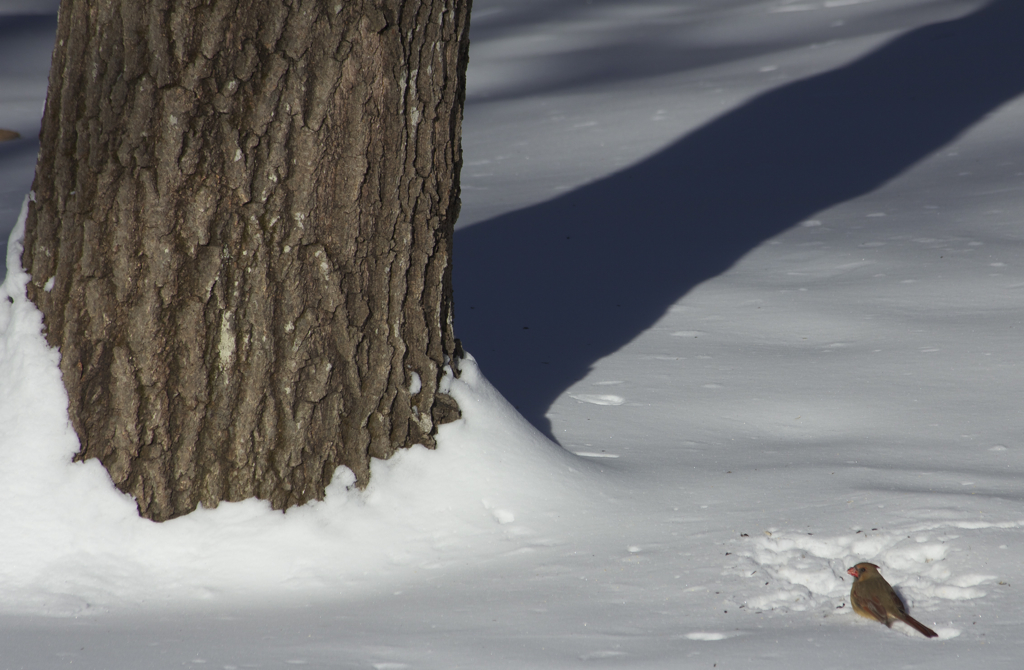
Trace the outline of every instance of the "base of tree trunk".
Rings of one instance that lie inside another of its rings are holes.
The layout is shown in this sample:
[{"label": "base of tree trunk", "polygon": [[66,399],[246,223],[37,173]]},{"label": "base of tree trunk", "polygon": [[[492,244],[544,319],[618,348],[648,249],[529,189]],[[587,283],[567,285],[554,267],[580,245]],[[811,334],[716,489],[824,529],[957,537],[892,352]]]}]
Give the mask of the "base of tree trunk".
[{"label": "base of tree trunk", "polygon": [[100,458],[118,488],[136,497],[141,515],[160,521],[221,501],[260,497],[280,509],[321,498],[337,467],[349,467],[361,487],[368,482],[370,461],[416,443],[433,447],[437,426],[459,416],[456,402],[438,391],[444,368],[457,355],[452,325],[451,247],[459,205],[460,136],[468,49],[469,0],[354,0],[342,3],[169,2],[165,0],[63,0],[22,263],[32,278],[27,292],[43,313],[48,342],[59,349],[71,420],[83,445],[78,459]]}]

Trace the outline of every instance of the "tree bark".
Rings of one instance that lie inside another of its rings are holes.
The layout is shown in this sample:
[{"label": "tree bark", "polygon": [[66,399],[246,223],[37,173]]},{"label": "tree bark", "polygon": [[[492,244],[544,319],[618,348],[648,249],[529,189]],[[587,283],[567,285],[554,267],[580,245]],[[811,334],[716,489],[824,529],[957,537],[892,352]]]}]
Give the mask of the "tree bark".
[{"label": "tree bark", "polygon": [[337,466],[346,465],[365,486],[372,457],[383,458],[416,443],[433,447],[437,426],[459,416],[454,400],[439,391],[444,367],[455,358],[450,276],[453,229],[459,206],[460,137],[468,48],[469,0],[63,0],[22,263],[31,276],[28,295],[42,310],[48,342],[59,349],[71,420],[82,442],[77,459],[100,458],[117,487],[135,497],[141,514],[156,521],[255,495],[282,509],[322,497]]}]

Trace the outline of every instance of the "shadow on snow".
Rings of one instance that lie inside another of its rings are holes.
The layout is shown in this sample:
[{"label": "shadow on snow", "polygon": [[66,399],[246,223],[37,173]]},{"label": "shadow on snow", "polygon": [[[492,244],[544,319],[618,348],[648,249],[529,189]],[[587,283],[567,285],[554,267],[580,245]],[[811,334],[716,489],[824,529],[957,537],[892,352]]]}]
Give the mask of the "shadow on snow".
[{"label": "shadow on snow", "polygon": [[480,362],[482,370],[528,420],[551,436],[545,413],[557,397],[587,374],[595,362],[621,348],[649,327],[694,286],[721,273],[758,245],[818,212],[878,188],[947,143],[1024,90],[1024,1],[997,0],[965,17],[912,30],[850,65],[775,89],[718,118],[641,163],[545,203],[523,209],[456,231],[454,276],[458,334]]},{"label": "shadow on snow", "polygon": [[[24,89],[33,87],[37,81],[45,85],[56,29],[56,11],[51,2],[41,2],[35,9],[40,12],[48,11],[53,13],[0,15],[0,86],[5,87],[3,102],[12,102],[11,91],[6,89],[12,81],[18,86],[18,92],[13,97],[13,102],[22,102],[18,95],[24,95]],[[6,278],[6,251],[9,235],[15,224],[24,197],[31,183],[32,173],[39,147],[37,138],[27,136],[21,127],[22,139],[0,143],[0,283]],[[0,104],[0,128],[14,129],[5,109]],[[28,81],[34,83],[26,87]]]}]

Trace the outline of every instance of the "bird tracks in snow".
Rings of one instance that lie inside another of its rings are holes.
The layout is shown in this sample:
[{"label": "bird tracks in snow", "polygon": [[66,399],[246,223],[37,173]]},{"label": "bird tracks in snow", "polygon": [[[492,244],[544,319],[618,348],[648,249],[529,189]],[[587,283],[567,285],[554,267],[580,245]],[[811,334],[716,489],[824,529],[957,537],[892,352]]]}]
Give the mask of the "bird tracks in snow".
[{"label": "bird tracks in snow", "polygon": [[[985,574],[955,574],[947,559],[952,552],[978,550],[997,539],[992,532],[1017,534],[1024,521],[1000,523],[963,521],[926,523],[890,530],[855,531],[850,534],[831,536],[773,529],[760,537],[741,538],[747,546],[730,552],[731,563],[727,565],[727,573],[748,578],[751,587],[735,600],[749,612],[772,611],[842,613],[851,611],[848,600],[851,583],[845,574],[849,567],[861,561],[869,561],[883,565],[901,595],[925,619],[945,601],[958,601],[982,598],[988,594],[982,586],[999,586],[999,577]],[[954,637],[960,633],[958,629],[937,627],[940,637]],[[986,537],[971,537],[984,533]]]}]

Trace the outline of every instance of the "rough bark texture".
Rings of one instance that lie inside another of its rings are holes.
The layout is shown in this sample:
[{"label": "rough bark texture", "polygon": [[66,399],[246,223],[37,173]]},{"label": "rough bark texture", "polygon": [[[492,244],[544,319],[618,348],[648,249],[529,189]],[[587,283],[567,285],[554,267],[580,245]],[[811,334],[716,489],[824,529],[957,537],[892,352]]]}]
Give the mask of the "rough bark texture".
[{"label": "rough bark texture", "polygon": [[100,458],[118,487],[136,497],[141,515],[161,521],[204,506],[256,496],[281,509],[320,498],[339,464],[352,468],[361,486],[369,479],[369,457],[385,458],[415,442],[431,446],[437,425],[459,416],[454,400],[438,392],[443,366],[455,352],[450,281],[451,242],[459,205],[460,134],[468,47],[469,0],[65,0],[62,4],[23,261],[32,278],[28,295],[42,310],[49,343],[59,348],[71,419],[82,443],[79,459]]}]

